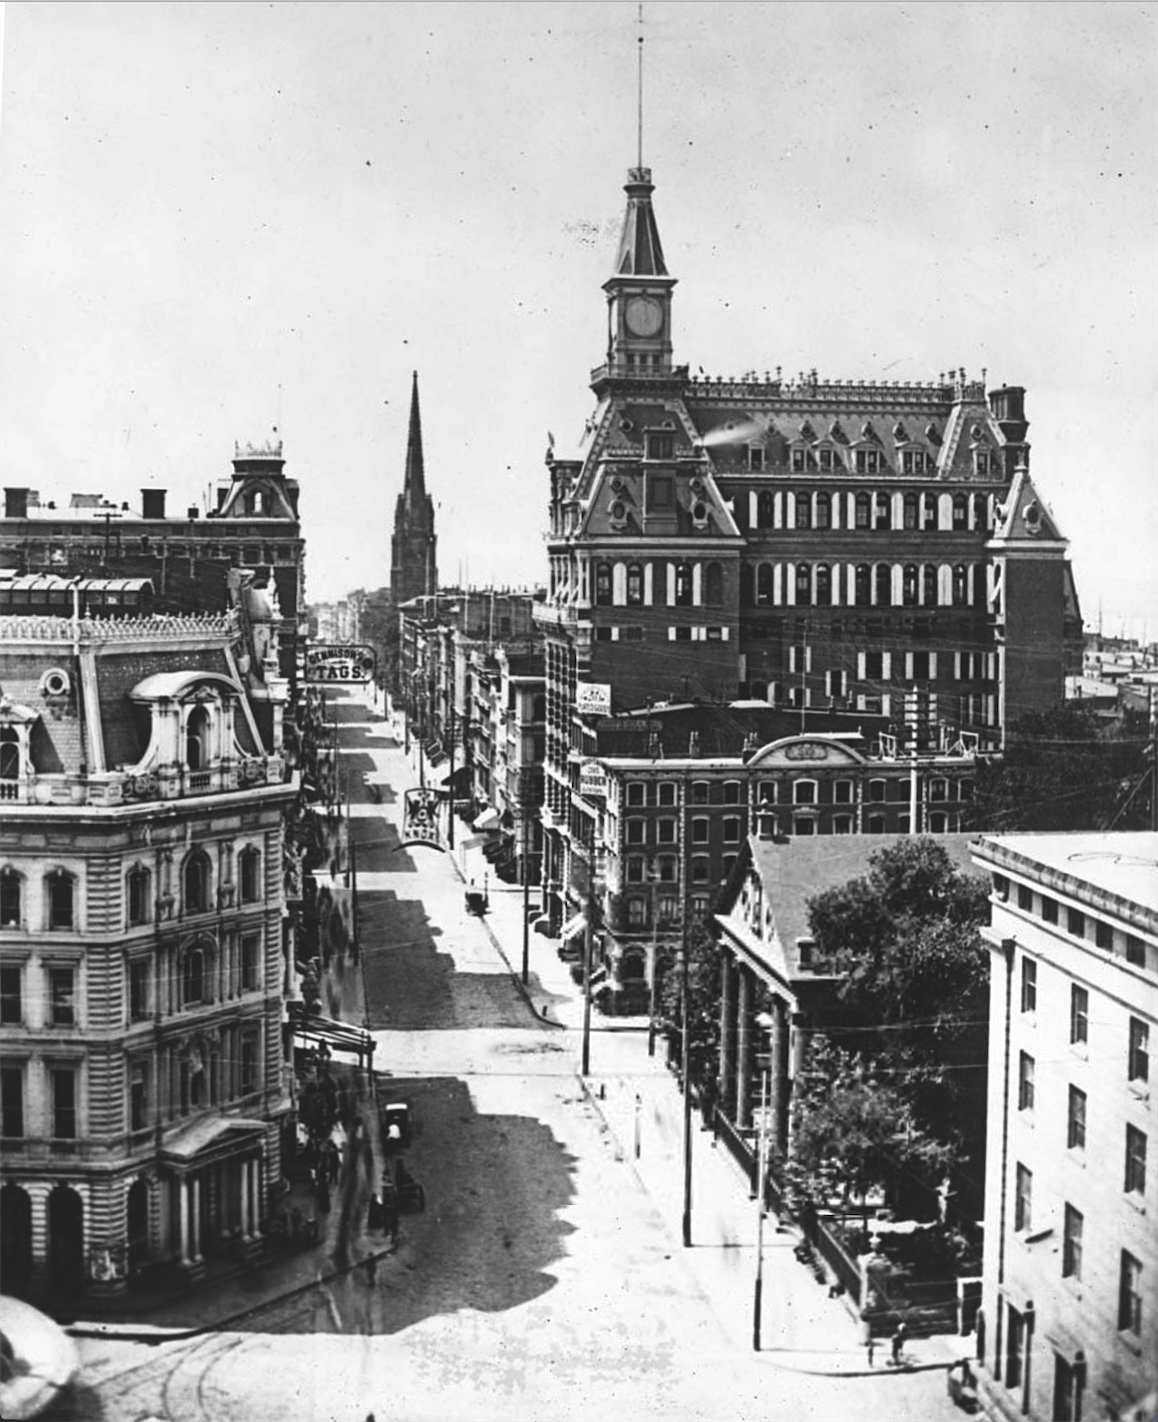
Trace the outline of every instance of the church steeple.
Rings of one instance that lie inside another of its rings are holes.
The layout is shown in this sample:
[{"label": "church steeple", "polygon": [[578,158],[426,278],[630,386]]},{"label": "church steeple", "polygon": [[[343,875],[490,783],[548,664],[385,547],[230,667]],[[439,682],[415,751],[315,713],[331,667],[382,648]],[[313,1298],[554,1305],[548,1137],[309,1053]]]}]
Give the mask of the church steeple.
[{"label": "church steeple", "polygon": [[392,598],[396,606],[424,594],[437,592],[436,536],[434,526],[434,504],[425,487],[424,459],[417,373],[414,371],[403,489],[396,502],[390,582]]}]

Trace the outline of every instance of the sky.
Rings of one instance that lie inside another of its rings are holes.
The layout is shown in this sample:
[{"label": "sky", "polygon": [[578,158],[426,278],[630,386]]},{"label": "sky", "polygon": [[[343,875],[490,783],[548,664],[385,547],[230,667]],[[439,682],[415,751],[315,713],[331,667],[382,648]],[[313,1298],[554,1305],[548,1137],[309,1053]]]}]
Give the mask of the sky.
[{"label": "sky", "polygon": [[[605,352],[605,296],[637,144],[636,4],[79,3],[6,5],[0,114],[0,457],[4,485],[28,485],[59,501],[80,490],[138,504],[140,487],[165,487],[180,510],[229,473],[234,443],[283,435],[288,473],[300,480],[308,599],[387,584],[394,505],[403,477],[411,371],[419,371],[428,488],[435,499],[441,581],[526,586],[546,580],[548,430],[562,452],[576,443],[593,403],[587,380]],[[645,4],[644,155],[675,295],[675,360],[723,376],[777,367],[839,379],[932,380],[949,368],[1026,388],[1035,481],[1069,540],[1086,625],[1158,638],[1158,149],[1155,6],[1127,4]]]}]

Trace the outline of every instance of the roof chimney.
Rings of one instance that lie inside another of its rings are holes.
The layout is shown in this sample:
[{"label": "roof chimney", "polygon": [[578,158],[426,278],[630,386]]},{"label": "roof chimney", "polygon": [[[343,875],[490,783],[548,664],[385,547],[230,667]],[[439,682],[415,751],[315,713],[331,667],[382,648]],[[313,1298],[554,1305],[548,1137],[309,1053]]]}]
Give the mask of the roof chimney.
[{"label": "roof chimney", "polygon": [[28,509],[28,497],[30,490],[26,488],[6,487],[4,491],[5,495],[5,518],[27,519]]},{"label": "roof chimney", "polygon": [[147,519],[165,519],[165,511],[166,489],[141,489],[142,503],[142,516]]}]

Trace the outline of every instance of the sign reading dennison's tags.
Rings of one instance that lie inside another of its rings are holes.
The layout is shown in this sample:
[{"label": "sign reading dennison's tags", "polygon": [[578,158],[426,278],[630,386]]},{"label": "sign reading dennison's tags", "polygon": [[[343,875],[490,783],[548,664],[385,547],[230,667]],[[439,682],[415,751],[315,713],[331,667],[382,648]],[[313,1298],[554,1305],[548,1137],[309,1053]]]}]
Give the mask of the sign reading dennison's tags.
[{"label": "sign reading dennison's tags", "polygon": [[580,768],[579,790],[581,795],[588,797],[605,798],[607,785],[605,769],[598,761],[586,761],[581,763]]},{"label": "sign reading dennison's tags", "polygon": [[575,709],[579,714],[605,716],[610,714],[611,706],[611,684],[577,683]]}]

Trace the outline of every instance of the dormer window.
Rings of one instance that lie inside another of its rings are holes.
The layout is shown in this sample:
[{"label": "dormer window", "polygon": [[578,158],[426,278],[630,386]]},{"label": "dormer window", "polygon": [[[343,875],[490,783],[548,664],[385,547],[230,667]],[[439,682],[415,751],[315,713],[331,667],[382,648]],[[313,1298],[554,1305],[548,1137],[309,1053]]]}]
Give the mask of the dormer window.
[{"label": "dormer window", "polygon": [[826,446],[818,449],[818,461],[821,472],[830,473],[842,468],[839,452],[832,447]]},{"label": "dormer window", "polygon": [[189,769],[195,771],[207,768],[210,760],[209,735],[210,729],[210,716],[205,706],[197,705],[190,711],[186,726],[186,762]]},{"label": "dormer window", "polygon": [[674,434],[663,432],[649,431],[646,436],[646,457],[650,460],[671,460],[674,456]]},{"label": "dormer window", "polygon": [[877,449],[856,449],[855,460],[856,473],[874,475],[880,472],[881,466],[881,456]]},{"label": "dormer window", "polygon": [[762,472],[764,468],[764,449],[759,446],[749,446],[747,451],[748,457],[748,467],[751,472]]},{"label": "dormer window", "polygon": [[806,450],[798,447],[793,449],[791,455],[791,467],[793,473],[806,473],[808,465],[808,454]]},{"label": "dormer window", "polygon": [[917,449],[906,449],[901,452],[901,466],[903,474],[912,475],[922,475],[931,472],[931,461],[926,451]]},{"label": "dormer window", "polygon": [[974,452],[974,471],[979,476],[988,476],[993,471],[993,457],[990,451],[985,449],[979,449]]}]

